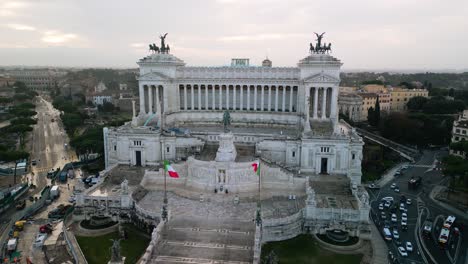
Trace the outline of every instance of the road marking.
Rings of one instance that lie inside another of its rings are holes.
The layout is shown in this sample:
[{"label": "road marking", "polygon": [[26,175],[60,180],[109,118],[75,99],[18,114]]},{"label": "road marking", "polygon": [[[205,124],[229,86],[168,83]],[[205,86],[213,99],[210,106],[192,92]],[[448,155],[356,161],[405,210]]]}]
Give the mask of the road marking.
[{"label": "road marking", "polygon": [[194,228],[176,227],[170,228],[174,230],[186,231],[205,232],[210,232],[223,233],[242,234],[248,235],[252,233],[248,231],[236,231],[225,229],[208,229]]},{"label": "road marking", "polygon": [[171,262],[182,263],[203,264],[250,264],[250,262],[234,261],[215,260],[213,259],[192,258],[185,257],[165,256],[157,256],[155,260],[153,260],[157,263],[164,263]]},{"label": "road marking", "polygon": [[182,241],[172,241],[164,240],[160,243],[170,245],[184,246],[187,247],[202,248],[221,249],[225,249],[246,250],[250,250],[253,248],[249,246],[228,245],[227,244],[207,243],[196,242]]}]

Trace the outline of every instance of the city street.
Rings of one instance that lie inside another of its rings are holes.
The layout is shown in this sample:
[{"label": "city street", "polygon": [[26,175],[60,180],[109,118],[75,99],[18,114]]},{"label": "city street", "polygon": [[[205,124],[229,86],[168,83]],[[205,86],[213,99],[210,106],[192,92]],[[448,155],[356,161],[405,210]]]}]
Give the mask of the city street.
[{"label": "city street", "polygon": [[[394,238],[386,244],[390,251],[398,258],[400,263],[464,263],[465,259],[468,238],[464,231],[462,234],[463,238],[459,244],[458,239],[453,241],[454,247],[449,250],[445,250],[441,249],[437,242],[441,227],[443,222],[448,215],[455,215],[458,219],[457,224],[463,221],[455,214],[433,202],[428,196],[432,188],[436,185],[445,180],[441,173],[442,171],[437,168],[433,171],[433,166],[438,158],[446,155],[447,151],[425,151],[419,160],[414,164],[410,164],[406,170],[402,170],[401,176],[397,176],[379,189],[368,189],[372,202],[371,216],[380,232],[382,232],[387,219],[390,226],[390,232],[394,229],[398,230],[400,236],[399,241],[404,245],[408,240],[413,246],[413,252],[409,252],[407,257],[402,257],[397,250],[398,246]],[[407,223],[408,228],[405,232],[401,227],[401,217],[403,212],[398,209],[395,212],[397,219],[396,223],[391,221],[392,212],[388,209],[379,210],[379,204],[383,197],[393,197],[395,204],[399,207],[400,203],[400,199],[402,195],[412,200],[412,205],[406,205],[408,218]],[[421,227],[426,219],[434,221],[432,233],[428,238],[423,238],[422,231],[417,227]],[[408,182],[412,177],[417,178],[415,177],[422,176],[422,183],[416,190],[408,189]],[[394,183],[399,189],[399,194],[390,186]],[[386,219],[382,219],[382,212],[384,212]],[[448,244],[452,244],[451,240]],[[454,257],[458,254],[458,258]]]}]

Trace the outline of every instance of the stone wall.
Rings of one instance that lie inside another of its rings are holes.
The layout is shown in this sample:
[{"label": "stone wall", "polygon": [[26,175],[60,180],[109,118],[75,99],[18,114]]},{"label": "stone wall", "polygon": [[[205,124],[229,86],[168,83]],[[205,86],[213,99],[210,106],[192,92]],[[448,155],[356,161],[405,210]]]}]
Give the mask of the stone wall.
[{"label": "stone wall", "polygon": [[304,217],[303,209],[292,215],[282,218],[267,219],[263,219],[262,226],[262,243],[273,241],[280,241],[292,238],[298,235],[303,233]]}]

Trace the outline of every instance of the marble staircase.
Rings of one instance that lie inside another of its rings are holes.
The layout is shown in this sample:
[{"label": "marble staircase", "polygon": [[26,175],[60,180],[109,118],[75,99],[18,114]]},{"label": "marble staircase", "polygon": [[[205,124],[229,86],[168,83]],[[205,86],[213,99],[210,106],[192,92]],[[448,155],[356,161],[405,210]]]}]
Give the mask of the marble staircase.
[{"label": "marble staircase", "polygon": [[242,264],[252,263],[253,259],[253,253],[255,226],[254,221],[239,221],[227,218],[223,219],[219,218],[211,219],[191,217],[187,218],[178,217],[170,220],[162,231],[160,239],[153,254],[151,263],[158,264],[162,263],[173,264],[179,263],[202,264]]}]

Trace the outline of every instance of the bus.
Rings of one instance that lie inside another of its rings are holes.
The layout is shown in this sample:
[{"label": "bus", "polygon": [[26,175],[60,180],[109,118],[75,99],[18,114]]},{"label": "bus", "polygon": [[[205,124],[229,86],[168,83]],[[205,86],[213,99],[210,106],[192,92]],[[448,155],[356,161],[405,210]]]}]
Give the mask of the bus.
[{"label": "bus", "polygon": [[448,241],[449,237],[450,230],[446,228],[442,228],[441,232],[439,236],[439,238],[438,240],[441,247],[445,247]]},{"label": "bus", "polygon": [[455,216],[448,216],[443,225],[444,228],[450,229],[454,222],[455,222],[456,218]]}]

